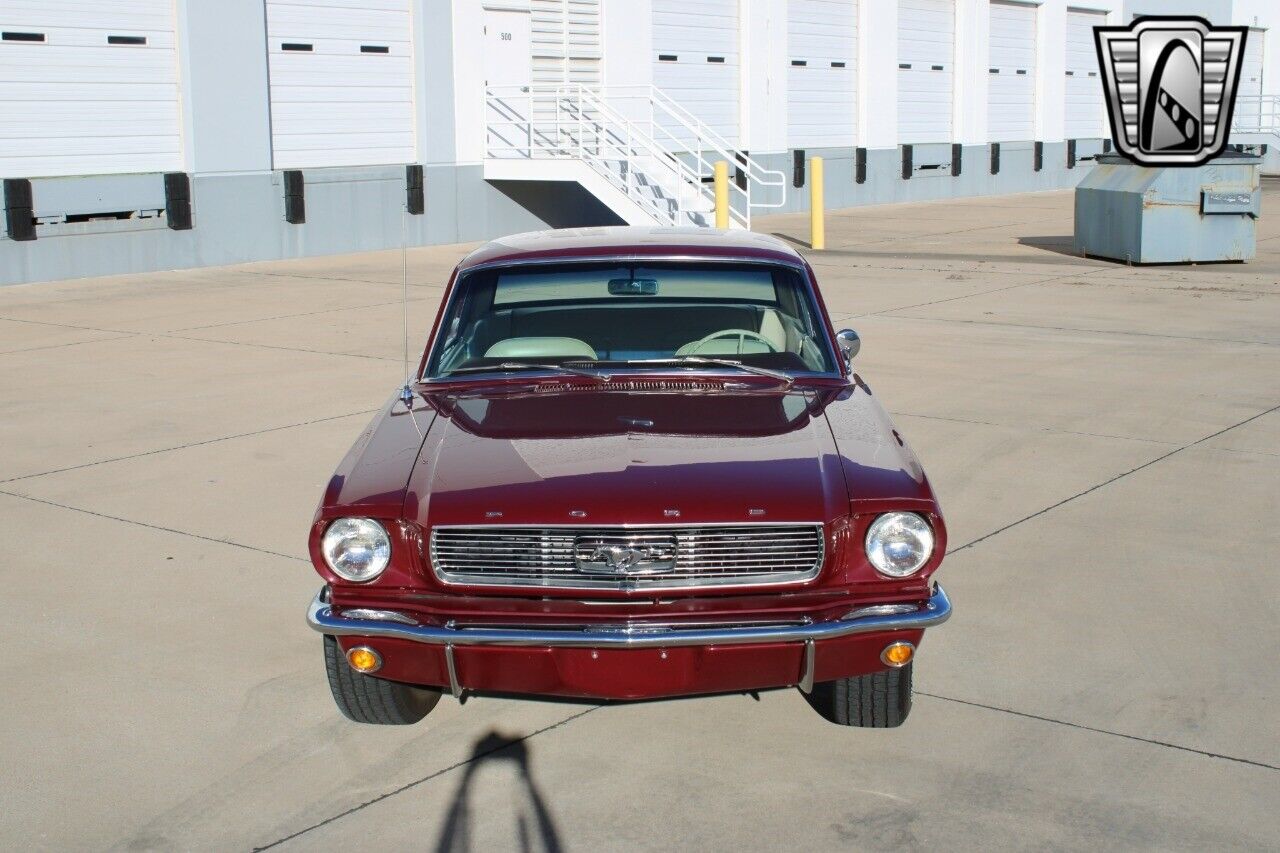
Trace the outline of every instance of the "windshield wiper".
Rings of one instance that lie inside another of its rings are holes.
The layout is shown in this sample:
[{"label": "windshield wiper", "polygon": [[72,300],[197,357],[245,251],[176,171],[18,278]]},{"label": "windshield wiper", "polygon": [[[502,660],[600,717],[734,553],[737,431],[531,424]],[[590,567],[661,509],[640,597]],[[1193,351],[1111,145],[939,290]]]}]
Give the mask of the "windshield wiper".
[{"label": "windshield wiper", "polygon": [[477,372],[494,372],[508,370],[528,370],[532,369],[559,372],[585,377],[601,382],[609,382],[611,377],[595,371],[573,368],[562,365],[507,361],[492,365],[476,365],[454,369],[445,377],[460,373]]},{"label": "windshield wiper", "polygon": [[775,379],[784,383],[787,389],[794,383],[795,377],[783,372],[761,367],[750,365],[737,361],[690,355],[669,358],[639,359],[621,361],[617,362],[624,365],[643,364],[703,364],[734,368]]}]

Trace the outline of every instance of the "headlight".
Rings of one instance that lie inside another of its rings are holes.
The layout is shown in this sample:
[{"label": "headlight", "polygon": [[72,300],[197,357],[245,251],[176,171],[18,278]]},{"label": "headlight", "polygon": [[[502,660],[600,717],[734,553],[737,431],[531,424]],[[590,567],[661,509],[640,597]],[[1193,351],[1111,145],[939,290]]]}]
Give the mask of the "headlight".
[{"label": "headlight", "polygon": [[880,573],[893,578],[907,577],[923,566],[931,556],[934,546],[934,536],[931,527],[923,517],[914,513],[902,512],[893,512],[882,515],[873,522],[866,535],[865,548],[869,560]]},{"label": "headlight", "polygon": [[365,582],[376,578],[388,565],[391,552],[390,539],[384,527],[376,521],[368,518],[340,518],[331,523],[323,536],[322,550],[326,563],[340,577],[353,582]]}]

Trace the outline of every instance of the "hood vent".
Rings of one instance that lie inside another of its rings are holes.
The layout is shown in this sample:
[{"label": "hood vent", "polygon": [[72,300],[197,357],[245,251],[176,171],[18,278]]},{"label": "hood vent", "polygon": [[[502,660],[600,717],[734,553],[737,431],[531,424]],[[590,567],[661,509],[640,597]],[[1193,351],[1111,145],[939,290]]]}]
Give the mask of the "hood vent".
[{"label": "hood vent", "polygon": [[556,393],[613,391],[634,392],[655,392],[718,391],[725,390],[727,383],[720,381],[687,380],[624,379],[615,378],[606,385],[570,383],[554,383],[537,385],[534,390],[538,393]]}]

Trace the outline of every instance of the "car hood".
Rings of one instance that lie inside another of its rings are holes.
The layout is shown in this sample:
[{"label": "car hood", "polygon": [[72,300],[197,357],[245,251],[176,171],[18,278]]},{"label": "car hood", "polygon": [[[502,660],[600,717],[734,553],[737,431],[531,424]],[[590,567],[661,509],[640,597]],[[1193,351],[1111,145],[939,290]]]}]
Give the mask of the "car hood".
[{"label": "car hood", "polygon": [[848,513],[848,493],[832,434],[814,394],[805,391],[677,394],[574,391],[570,393],[524,393],[432,398],[439,413],[426,437],[405,494],[405,515],[425,526],[471,524],[662,524],[826,521]]}]

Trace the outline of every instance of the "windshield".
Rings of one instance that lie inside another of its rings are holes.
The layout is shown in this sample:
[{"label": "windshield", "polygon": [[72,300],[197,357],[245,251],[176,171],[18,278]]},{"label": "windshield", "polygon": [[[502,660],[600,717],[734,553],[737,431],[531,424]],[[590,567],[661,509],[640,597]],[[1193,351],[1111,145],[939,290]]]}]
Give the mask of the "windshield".
[{"label": "windshield", "polygon": [[681,364],[703,370],[721,370],[738,364],[791,375],[836,372],[833,357],[809,289],[798,270],[782,266],[739,263],[578,264],[513,266],[474,271],[458,281],[427,366],[428,378],[513,371],[532,366],[652,370]]}]

